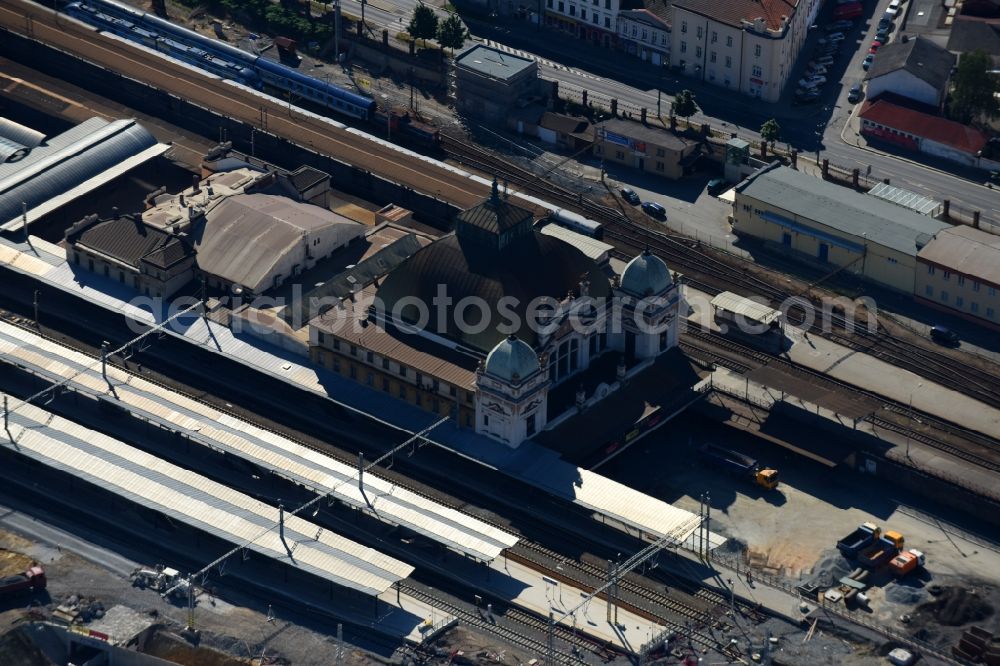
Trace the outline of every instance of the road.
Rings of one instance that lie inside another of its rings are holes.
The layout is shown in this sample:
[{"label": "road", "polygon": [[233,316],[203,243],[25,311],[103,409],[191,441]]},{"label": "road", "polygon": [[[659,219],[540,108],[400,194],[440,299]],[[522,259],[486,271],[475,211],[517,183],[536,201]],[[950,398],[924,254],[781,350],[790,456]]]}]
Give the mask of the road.
[{"label": "road", "polygon": [[[851,33],[851,43],[831,74],[841,76],[839,85],[827,85],[820,105],[798,107],[790,105],[791,89],[787,90],[782,102],[775,104],[760,103],[693,79],[683,78],[668,69],[658,68],[627,55],[593,47],[549,30],[539,31],[523,22],[496,20],[490,23],[467,20],[471,31],[486,43],[539,61],[541,78],[559,82],[560,90],[586,90],[594,104],[606,104],[605,99],[619,99],[619,109],[637,114],[640,106],[656,113],[659,90],[662,115],[668,115],[673,94],[686,87],[694,91],[701,110],[691,120],[708,123],[714,128],[728,128],[747,140],[760,140],[757,128],[771,116],[780,120],[783,142],[814,158],[817,150],[834,165],[866,171],[870,165],[872,181],[889,178],[892,184],[941,201],[947,198],[960,208],[982,211],[984,221],[991,218],[1000,223],[1000,194],[984,185],[985,173],[945,162],[930,167],[911,160],[918,156],[899,156],[857,145],[856,132],[841,133],[855,107],[845,101],[849,88],[864,77],[860,65],[874,32],[873,24]],[[799,68],[803,68],[818,34],[813,34],[804,48]]]}]

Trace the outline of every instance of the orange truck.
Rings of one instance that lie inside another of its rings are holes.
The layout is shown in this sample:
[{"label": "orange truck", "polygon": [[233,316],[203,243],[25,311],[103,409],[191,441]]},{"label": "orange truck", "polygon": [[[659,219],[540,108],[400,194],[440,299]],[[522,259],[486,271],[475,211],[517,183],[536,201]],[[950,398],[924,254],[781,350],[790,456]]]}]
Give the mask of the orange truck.
[{"label": "orange truck", "polygon": [[920,551],[915,549],[911,549],[900,553],[891,560],[889,566],[894,575],[898,577],[902,577],[924,566],[925,562],[925,555]]}]

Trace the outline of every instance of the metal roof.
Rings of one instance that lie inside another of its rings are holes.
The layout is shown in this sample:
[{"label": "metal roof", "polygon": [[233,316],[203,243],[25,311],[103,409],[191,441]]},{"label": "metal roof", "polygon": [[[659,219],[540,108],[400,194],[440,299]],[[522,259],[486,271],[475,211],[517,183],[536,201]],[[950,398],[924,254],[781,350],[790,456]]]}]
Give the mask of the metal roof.
[{"label": "metal roof", "polygon": [[34,147],[26,157],[17,164],[8,164],[0,163],[0,182],[31,164],[53,154],[99,130],[108,125],[107,121],[101,118],[91,118],[44,142]]},{"label": "metal roof", "polygon": [[538,66],[535,61],[514,55],[480,44],[476,44],[457,57],[455,61],[457,66],[465,68],[493,78],[505,81],[516,76],[526,69]]},{"label": "metal roof", "polygon": [[43,133],[15,122],[6,118],[0,117],[0,136],[30,149],[35,147],[41,144],[45,137]]},{"label": "metal roof", "polygon": [[960,225],[941,232],[919,252],[918,258],[922,261],[933,263],[946,269],[994,285],[1000,285],[1000,236],[967,226]]},{"label": "metal roof", "polygon": [[768,306],[727,291],[720,293],[712,299],[711,304],[714,308],[740,315],[750,320],[764,324],[769,324],[781,318],[781,312]]},{"label": "metal roof", "polygon": [[519,474],[522,479],[560,497],[654,537],[672,536],[679,542],[686,540],[697,528],[700,523],[699,516],[595,473],[572,465],[561,460],[539,457],[533,465]]},{"label": "metal roof", "polygon": [[416,234],[409,233],[365,258],[352,267],[346,269],[307,293],[301,298],[294,299],[282,312],[282,317],[292,322],[305,322],[320,313],[313,310],[312,303],[324,303],[332,299],[343,299],[363,289],[374,282],[378,278],[385,275],[408,258],[423,246]]},{"label": "metal roof", "polygon": [[879,183],[869,190],[869,194],[924,215],[934,215],[941,203],[930,198],[901,188],[884,183]]},{"label": "metal roof", "polygon": [[291,252],[301,255],[294,263],[305,264],[308,251],[304,239],[332,229],[335,239],[328,247],[339,247],[365,233],[365,227],[327,209],[278,196],[262,194],[239,194],[225,199],[207,213],[203,232],[196,243],[198,268],[258,294],[274,286],[274,278],[281,263]]},{"label": "metal roof", "polygon": [[4,439],[3,446],[13,445],[17,452],[51,467],[64,471],[140,505],[236,545],[252,541],[248,549],[339,585],[371,595],[381,594],[414,571],[412,566],[345,538],[300,517],[286,514],[284,526],[285,545],[274,526],[278,519],[278,509],[191,471],[167,462],[117,440],[64,419],[32,405],[25,405],[10,416],[10,440]]},{"label": "metal roof", "polygon": [[169,147],[158,144],[151,134],[134,120],[120,120],[109,124],[83,138],[28,163],[20,162],[23,167],[0,179],[0,228],[8,231],[22,228],[22,203],[26,203],[30,215],[28,222],[68,202],[67,194],[78,196],[137,165],[135,158],[140,155],[147,159],[166,151]]},{"label": "metal roof", "polygon": [[871,242],[910,256],[916,256],[918,248],[924,241],[949,225],[929,217],[912,212],[892,203],[816,178],[793,169],[775,164],[768,166],[747,178],[736,187],[737,195],[749,196],[803,219],[814,222],[859,240],[866,237]]},{"label": "metal roof", "polygon": [[557,238],[575,247],[588,257],[600,264],[607,260],[614,247],[608,244],[588,236],[578,233],[554,223],[549,223],[540,228],[540,233]]},{"label": "metal roof", "polygon": [[[517,537],[472,517],[408,490],[372,473],[364,474],[364,494],[358,487],[356,468],[339,462],[319,452],[280,435],[260,428],[116,368],[108,367],[108,376],[116,385],[116,404],[154,422],[180,432],[189,439],[242,458],[319,493],[330,493],[339,501],[369,513],[385,523],[400,525],[463,554],[482,560],[491,560],[519,541]],[[94,365],[94,359],[0,321],[0,353],[26,367],[35,368],[47,376],[65,378]],[[97,367],[72,380],[78,389],[103,396],[107,387]]]},{"label": "metal roof", "polygon": [[22,160],[27,155],[29,150],[26,146],[1,136],[0,137],[0,163]]}]

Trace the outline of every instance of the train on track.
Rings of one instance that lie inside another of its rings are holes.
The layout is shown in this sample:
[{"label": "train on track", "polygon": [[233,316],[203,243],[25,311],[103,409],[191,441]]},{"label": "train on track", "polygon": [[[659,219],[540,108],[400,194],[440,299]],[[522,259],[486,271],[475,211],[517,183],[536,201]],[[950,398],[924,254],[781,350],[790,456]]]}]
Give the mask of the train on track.
[{"label": "train on track", "polygon": [[68,15],[104,31],[143,45],[182,62],[256,90],[263,90],[265,86],[312,103],[334,113],[385,127],[422,146],[437,147],[440,136],[436,128],[411,118],[408,114],[379,109],[374,99],[301,73],[292,67],[246,51],[172,23],[157,16],[112,0],[80,0],[68,3],[62,10]]},{"label": "train on track", "polygon": [[596,239],[603,239],[604,224],[568,210],[559,208],[554,210],[549,213],[549,220],[554,223],[579,233],[587,235]]}]

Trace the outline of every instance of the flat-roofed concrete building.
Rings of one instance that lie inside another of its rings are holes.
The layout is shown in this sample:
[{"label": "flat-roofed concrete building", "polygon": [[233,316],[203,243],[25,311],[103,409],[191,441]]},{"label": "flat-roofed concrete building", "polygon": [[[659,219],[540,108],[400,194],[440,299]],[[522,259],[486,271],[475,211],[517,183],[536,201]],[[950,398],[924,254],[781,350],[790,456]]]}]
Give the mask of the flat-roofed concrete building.
[{"label": "flat-roofed concrete building", "polygon": [[537,62],[480,44],[476,44],[467,49],[456,58],[454,67],[456,100],[459,111],[491,123],[503,123],[512,109],[522,107],[534,102],[545,102],[549,84],[539,79]]},{"label": "flat-roofed concrete building", "polygon": [[887,287],[908,293],[913,293],[918,252],[939,232],[950,227],[945,223],[894,204],[808,175],[775,162],[754,173],[736,186],[733,219],[735,232],[755,237],[795,258],[828,267],[841,267]]},{"label": "flat-roofed concrete building", "polygon": [[918,254],[915,291],[916,300],[987,325],[1000,330],[1000,236],[971,227],[960,226],[940,231]]}]

